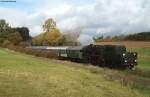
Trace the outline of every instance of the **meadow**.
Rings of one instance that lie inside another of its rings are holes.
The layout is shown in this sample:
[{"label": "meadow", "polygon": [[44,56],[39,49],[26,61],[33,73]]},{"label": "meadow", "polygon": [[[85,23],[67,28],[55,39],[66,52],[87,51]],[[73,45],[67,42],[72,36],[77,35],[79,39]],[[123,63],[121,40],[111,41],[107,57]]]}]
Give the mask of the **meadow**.
[{"label": "meadow", "polygon": [[133,51],[138,52],[138,63],[139,63],[138,67],[142,69],[150,70],[150,48],[133,48],[131,49],[131,48],[127,50],[129,51]]},{"label": "meadow", "polygon": [[[128,79],[129,72],[124,73],[124,71],[113,70],[105,68],[96,67],[89,64],[89,65],[74,63],[66,61],[52,60],[43,58],[39,58],[31,56],[18,53],[4,49],[0,49],[0,97],[148,97],[150,96],[149,92],[150,88],[148,87],[141,87],[141,82],[138,86],[140,87],[134,86],[134,87],[130,85],[131,83],[128,84]],[[133,72],[131,72],[132,76],[147,79],[149,82],[149,76],[145,75],[144,77],[139,77],[140,75]],[[136,49],[138,51],[145,55],[149,54]],[[144,68],[149,67],[146,65],[144,66],[139,66],[139,68]],[[140,63],[145,64],[141,60]],[[135,80],[139,81],[139,78]]]}]

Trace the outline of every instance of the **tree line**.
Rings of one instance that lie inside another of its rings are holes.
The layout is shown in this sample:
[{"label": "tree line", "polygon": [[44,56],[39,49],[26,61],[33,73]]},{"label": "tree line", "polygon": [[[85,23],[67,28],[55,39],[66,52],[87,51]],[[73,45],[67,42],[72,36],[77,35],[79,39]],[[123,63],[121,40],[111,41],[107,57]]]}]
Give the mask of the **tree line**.
[{"label": "tree line", "polygon": [[[31,45],[60,45],[60,43],[62,43],[63,36],[60,32],[59,29],[56,28],[56,24],[54,22],[54,21],[49,20],[45,22],[43,26],[44,31],[45,32],[35,37],[31,37],[29,34],[29,29],[26,27],[11,27],[4,19],[0,19],[0,46],[15,51],[22,53],[23,53],[40,57],[53,58],[57,58],[57,57],[56,53],[48,51],[38,50],[34,50],[30,48],[27,47]],[[52,23],[54,23],[54,24],[50,24]],[[50,23],[48,22],[50,21]]]},{"label": "tree line", "polygon": [[150,32],[142,32],[140,33],[128,35],[125,37],[125,40],[129,40],[138,41],[150,41]]},{"label": "tree line", "polygon": [[9,45],[19,46],[23,46],[23,47],[31,45],[36,46],[58,46],[71,45],[75,45],[80,43],[77,43],[77,37],[75,37],[80,35],[75,35],[80,33],[65,33],[65,34],[61,32],[60,31],[57,27],[56,22],[51,18],[50,18],[46,20],[42,26],[43,30],[43,31],[40,35],[33,37],[31,37],[29,33],[29,29],[26,27],[11,27],[4,19],[0,19],[0,45],[5,47]]},{"label": "tree line", "polygon": [[31,40],[31,36],[29,34],[29,29],[26,27],[12,27],[3,19],[1,19],[0,22],[0,44],[1,46],[12,45],[28,45],[30,40]]},{"label": "tree line", "polygon": [[[46,20],[42,26],[44,32],[39,35],[34,37],[31,37],[29,33],[29,29],[26,27],[11,27],[4,19],[0,19],[0,46],[6,47],[6,46],[10,45],[19,46],[23,46],[23,47],[31,45],[38,46],[58,46],[75,45],[79,45],[78,41],[77,40],[81,33],[80,29],[75,29],[75,31],[71,33],[67,32],[68,33],[62,33],[57,27],[57,25],[55,21],[51,18],[50,18]],[[138,33],[129,35],[120,35],[112,37],[108,36],[109,37],[105,37],[101,36],[93,39],[97,42],[102,41],[125,41],[129,40],[134,41],[150,41],[150,32],[140,32],[142,33]]]},{"label": "tree line", "polygon": [[106,37],[100,36],[96,38],[92,38],[97,42],[99,42],[103,41],[101,42],[105,41],[103,42],[107,41],[105,42],[109,41],[107,42],[116,41],[150,41],[150,32],[139,32],[141,33],[137,33],[126,35],[120,34],[122,35],[117,35],[113,37],[108,36]]}]

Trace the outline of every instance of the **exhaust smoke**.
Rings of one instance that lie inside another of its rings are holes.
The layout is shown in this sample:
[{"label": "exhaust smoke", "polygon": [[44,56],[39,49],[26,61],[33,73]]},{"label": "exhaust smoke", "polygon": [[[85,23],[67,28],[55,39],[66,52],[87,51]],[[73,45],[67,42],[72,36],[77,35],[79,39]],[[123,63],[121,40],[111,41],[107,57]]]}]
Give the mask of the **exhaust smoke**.
[{"label": "exhaust smoke", "polygon": [[84,46],[87,45],[94,44],[94,42],[93,37],[92,37],[89,35],[85,34],[81,34],[78,39],[77,41],[81,43],[80,44]]}]

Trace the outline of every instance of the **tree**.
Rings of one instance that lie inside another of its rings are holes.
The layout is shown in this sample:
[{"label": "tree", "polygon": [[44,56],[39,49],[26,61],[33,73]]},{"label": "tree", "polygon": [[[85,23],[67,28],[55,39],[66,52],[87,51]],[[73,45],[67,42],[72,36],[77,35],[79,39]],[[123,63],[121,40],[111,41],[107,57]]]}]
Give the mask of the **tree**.
[{"label": "tree", "polygon": [[49,46],[47,45],[56,46],[65,44],[66,40],[66,37],[65,36],[61,34],[60,30],[56,27],[56,23],[53,19],[49,19],[47,20],[46,20],[43,26],[43,29],[45,32],[37,36],[32,39],[32,44],[35,45],[40,45]]},{"label": "tree", "polygon": [[8,23],[7,24],[5,20],[1,19],[0,22],[0,33],[3,33],[5,30],[9,28],[9,24]]},{"label": "tree", "polygon": [[60,31],[58,29],[54,29],[53,31],[45,33],[45,39],[47,39],[49,41],[53,41],[57,40],[57,37],[58,39],[61,35]]},{"label": "tree", "polygon": [[115,41],[123,41],[125,39],[125,35],[121,34],[120,35],[112,37],[112,40]]},{"label": "tree", "polygon": [[31,38],[29,34],[29,29],[26,27],[16,27],[18,28],[13,28],[13,32],[19,32],[23,40],[23,41],[27,41],[31,39]]},{"label": "tree", "polygon": [[8,42],[8,41],[13,44],[16,45],[17,45],[21,42],[30,42],[28,40],[32,39],[31,38],[29,34],[29,29],[27,27],[23,27],[11,28],[11,26],[9,26],[9,25],[5,20],[1,19],[0,22],[0,44],[4,44],[2,43],[7,44]]},{"label": "tree", "polygon": [[8,23],[6,23],[6,21],[2,19],[1,21],[0,19],[0,43],[1,43],[9,37],[10,33],[12,33],[11,27],[10,27]]},{"label": "tree", "polygon": [[56,28],[56,22],[51,18],[47,20],[46,20],[43,26],[43,30],[46,32],[51,32],[52,30]]},{"label": "tree", "polygon": [[125,39],[126,40],[139,41],[150,41],[150,32],[139,32],[141,33],[137,33],[129,35],[126,36]]},{"label": "tree", "polygon": [[32,39],[32,45],[39,45],[37,46],[43,45],[44,39],[44,33],[41,34],[37,36]]},{"label": "tree", "polygon": [[61,45],[66,45],[66,41],[67,43],[66,38],[64,35],[60,35],[62,36],[58,38],[57,41],[57,45],[63,46]]},{"label": "tree", "polygon": [[23,39],[20,33],[19,32],[15,32],[13,33],[12,33],[8,39],[10,41],[15,45],[18,45],[21,41],[22,43]]},{"label": "tree", "polygon": [[57,46],[55,45],[60,44],[58,43],[61,36],[62,36],[59,30],[57,29],[55,29],[51,32],[46,32],[39,35],[35,37],[34,37],[32,41],[33,45],[48,45]]}]

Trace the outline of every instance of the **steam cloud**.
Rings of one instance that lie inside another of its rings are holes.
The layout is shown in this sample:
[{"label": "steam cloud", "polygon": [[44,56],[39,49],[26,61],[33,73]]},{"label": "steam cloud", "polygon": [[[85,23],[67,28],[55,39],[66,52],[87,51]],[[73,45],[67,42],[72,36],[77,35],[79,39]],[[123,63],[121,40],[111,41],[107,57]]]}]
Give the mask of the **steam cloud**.
[{"label": "steam cloud", "polygon": [[85,45],[94,44],[94,41],[92,37],[86,34],[81,34],[78,39],[78,43],[79,41],[81,43],[81,45]]}]

